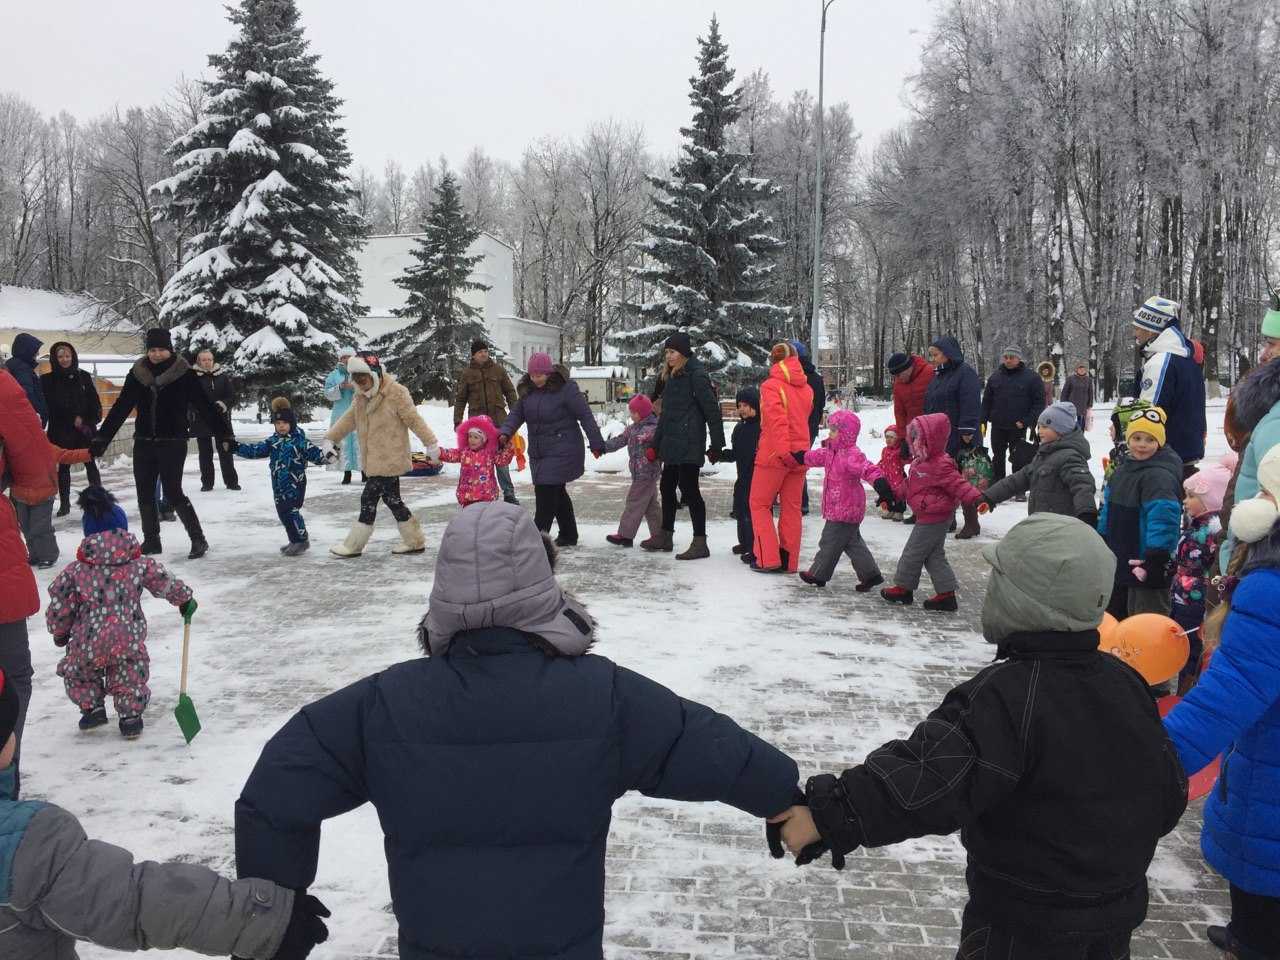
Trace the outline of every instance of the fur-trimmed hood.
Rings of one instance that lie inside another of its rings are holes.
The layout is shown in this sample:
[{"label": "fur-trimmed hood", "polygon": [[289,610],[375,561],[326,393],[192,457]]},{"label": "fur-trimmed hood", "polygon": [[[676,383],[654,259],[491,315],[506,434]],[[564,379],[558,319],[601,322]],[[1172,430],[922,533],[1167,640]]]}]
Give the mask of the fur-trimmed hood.
[{"label": "fur-trimmed hood", "polygon": [[1258,367],[1236,386],[1232,393],[1235,422],[1244,433],[1251,433],[1263,418],[1280,400],[1280,360],[1273,360]]},{"label": "fur-trimmed hood", "polygon": [[460,423],[456,431],[456,437],[459,451],[469,449],[468,433],[472,429],[479,429],[486,435],[486,442],[483,449],[490,454],[496,454],[498,447],[499,431],[489,416],[481,414],[469,418]]},{"label": "fur-trimmed hood", "polygon": [[186,360],[180,356],[175,356],[158,364],[154,364],[144,356],[136,361],[131,371],[141,385],[148,388],[154,385],[158,388],[162,388],[180,379],[190,368]]}]

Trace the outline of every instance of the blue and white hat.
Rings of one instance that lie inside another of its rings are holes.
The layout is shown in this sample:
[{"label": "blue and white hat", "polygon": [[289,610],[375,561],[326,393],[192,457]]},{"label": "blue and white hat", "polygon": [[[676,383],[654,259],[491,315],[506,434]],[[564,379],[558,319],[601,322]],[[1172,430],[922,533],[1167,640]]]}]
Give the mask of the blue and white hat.
[{"label": "blue and white hat", "polygon": [[1152,296],[1140,307],[1133,314],[1133,325],[1151,331],[1159,333],[1171,326],[1177,325],[1179,321],[1181,306],[1178,302],[1159,296]]}]

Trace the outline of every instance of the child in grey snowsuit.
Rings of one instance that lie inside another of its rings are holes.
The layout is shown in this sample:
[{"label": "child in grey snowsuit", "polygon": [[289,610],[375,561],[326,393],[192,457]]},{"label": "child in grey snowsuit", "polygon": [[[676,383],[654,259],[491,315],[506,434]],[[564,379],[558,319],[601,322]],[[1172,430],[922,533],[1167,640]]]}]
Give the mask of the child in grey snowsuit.
[{"label": "child in grey snowsuit", "polygon": [[302,960],[329,935],[322,919],[330,914],[317,899],[261,879],[226,880],[205,866],[185,863],[135,863],[128,850],[88,838],[75,816],[54,804],[17,800],[13,732],[19,709],[18,695],[0,672],[0,956],[8,960],[76,960],[76,941],[84,941],[121,951],[182,948],[214,956],[234,955],[251,960]]},{"label": "child in grey snowsuit", "polygon": [[1043,410],[1036,423],[1040,442],[1031,461],[987,489],[979,506],[979,513],[986,513],[997,504],[1020,495],[1029,494],[1028,514],[1051,512],[1075,517],[1095,527],[1097,522],[1096,483],[1089,467],[1090,450],[1087,439],[1078,427],[1079,419],[1076,409],[1071,402],[1057,402]]},{"label": "child in grey snowsuit", "polygon": [[646,449],[651,445],[658,423],[651,400],[645,395],[637,393],[628,404],[632,422],[622,433],[605,441],[604,449],[607,453],[627,447],[632,482],[628,492],[617,532],[606,536],[608,543],[623,547],[632,547],[642,519],[646,520],[651,540],[661,536],[661,509],[658,488],[663,466],[660,460],[646,457]]}]

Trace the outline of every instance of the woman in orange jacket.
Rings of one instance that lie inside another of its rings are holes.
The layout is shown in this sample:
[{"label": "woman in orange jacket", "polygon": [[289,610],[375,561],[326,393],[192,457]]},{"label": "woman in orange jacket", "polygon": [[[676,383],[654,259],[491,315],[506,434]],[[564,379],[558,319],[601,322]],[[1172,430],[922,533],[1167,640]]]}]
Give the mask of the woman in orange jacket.
[{"label": "woman in orange jacket", "polygon": [[[756,573],[798,572],[802,528],[801,501],[806,468],[792,457],[792,452],[810,449],[809,418],[813,404],[813,394],[796,353],[788,343],[778,343],[771,350],[769,375],[760,388],[760,412],[761,430],[749,500],[752,517],[755,562],[750,566]],[[780,500],[780,513],[775,527],[771,509],[776,498]]]}]

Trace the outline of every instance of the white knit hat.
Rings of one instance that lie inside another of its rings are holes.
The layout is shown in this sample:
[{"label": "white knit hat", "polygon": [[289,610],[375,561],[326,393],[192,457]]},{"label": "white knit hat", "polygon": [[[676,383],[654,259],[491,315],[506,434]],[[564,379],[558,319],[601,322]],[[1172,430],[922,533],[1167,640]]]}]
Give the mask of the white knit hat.
[{"label": "white knit hat", "polygon": [[[1259,495],[1252,498],[1238,502],[1232,510],[1229,527],[1231,533],[1239,541],[1249,543],[1257,542],[1268,536],[1280,515],[1280,510],[1271,499]],[[1271,448],[1258,465],[1257,474],[1260,489],[1280,501],[1280,446]]]},{"label": "white knit hat", "polygon": [[1151,296],[1133,314],[1133,325],[1151,331],[1159,333],[1178,322],[1180,316],[1181,306],[1178,302],[1159,296]]}]

